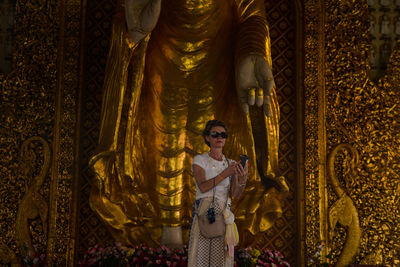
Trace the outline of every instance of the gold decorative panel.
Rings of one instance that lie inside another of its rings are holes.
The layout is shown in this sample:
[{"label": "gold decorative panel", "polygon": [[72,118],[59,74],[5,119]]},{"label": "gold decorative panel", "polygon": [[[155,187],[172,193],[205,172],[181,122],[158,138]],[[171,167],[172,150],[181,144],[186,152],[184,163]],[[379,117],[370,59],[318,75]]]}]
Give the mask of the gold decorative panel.
[{"label": "gold decorative panel", "polygon": [[[306,28],[305,39],[306,56],[305,61],[305,169],[306,191],[305,208],[307,225],[305,238],[306,256],[311,256],[317,249],[317,243],[321,242],[325,245],[322,256],[331,253],[337,266],[345,266],[350,263],[381,264],[392,266],[398,262],[399,230],[399,163],[399,96],[398,84],[400,77],[398,43],[391,56],[386,75],[375,84],[369,78],[369,15],[366,1],[327,1],[321,2],[305,1]],[[329,164],[328,153],[337,154]],[[333,168],[329,174],[327,167]],[[358,155],[360,160],[355,165]]]},{"label": "gold decorative panel", "polygon": [[21,248],[24,242],[37,245],[42,251],[47,252],[47,258],[50,264],[65,266],[72,261],[74,244],[73,239],[75,223],[73,186],[75,179],[76,140],[77,106],[80,78],[80,45],[81,5],[80,1],[57,1],[16,1],[14,26],[13,61],[11,73],[0,75],[1,87],[1,122],[0,141],[1,145],[0,156],[2,170],[0,180],[0,254],[2,263],[18,264],[26,252]]},{"label": "gold decorative panel", "polygon": [[[46,4],[35,1],[26,1],[23,3],[17,2],[15,8],[13,55],[12,71],[7,74],[0,74],[0,166],[0,256],[4,253],[9,257],[3,263],[17,263],[23,254],[20,248],[23,242],[33,242],[45,249],[48,237],[47,228],[49,224],[48,215],[45,209],[49,202],[50,196],[51,179],[48,171],[51,155],[52,134],[55,121],[55,103],[57,83],[57,48],[59,25],[58,21],[48,24],[56,17],[57,1],[50,1]],[[1,257],[0,262],[5,260]]]},{"label": "gold decorative panel", "polygon": [[[369,50],[368,6],[362,1],[338,3],[331,0],[327,5],[327,15],[326,25],[330,25],[326,33],[326,50],[327,126],[327,135],[329,150],[342,143],[350,143],[360,153],[360,159],[358,167],[354,173],[349,173],[349,155],[339,160],[335,169],[340,176],[340,185],[350,197],[358,211],[360,218],[360,225],[362,233],[360,249],[354,261],[364,263],[393,265],[396,257],[396,244],[399,245],[399,228],[400,222],[399,209],[400,197],[399,160],[400,156],[398,150],[400,144],[399,117],[400,92],[397,87],[400,78],[399,63],[399,49],[398,45],[391,57],[386,74],[376,85],[370,81],[368,75],[370,67],[368,58]],[[333,255],[340,255],[342,246],[351,239],[351,231],[345,235],[343,230],[339,226],[331,242]],[[328,201],[329,205],[336,199],[329,189]]]}]

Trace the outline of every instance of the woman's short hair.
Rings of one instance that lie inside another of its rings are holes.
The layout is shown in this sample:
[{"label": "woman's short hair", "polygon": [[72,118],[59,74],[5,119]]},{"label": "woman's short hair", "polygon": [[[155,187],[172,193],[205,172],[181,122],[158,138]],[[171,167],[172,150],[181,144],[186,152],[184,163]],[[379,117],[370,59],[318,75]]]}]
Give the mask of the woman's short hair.
[{"label": "woman's short hair", "polygon": [[227,132],[227,128],[226,126],[222,121],[216,120],[209,120],[206,125],[204,130],[203,131],[202,135],[206,144],[209,146],[210,146],[210,144],[206,139],[205,137],[211,134],[210,133],[210,132],[213,127],[217,127],[218,126],[223,127]]}]

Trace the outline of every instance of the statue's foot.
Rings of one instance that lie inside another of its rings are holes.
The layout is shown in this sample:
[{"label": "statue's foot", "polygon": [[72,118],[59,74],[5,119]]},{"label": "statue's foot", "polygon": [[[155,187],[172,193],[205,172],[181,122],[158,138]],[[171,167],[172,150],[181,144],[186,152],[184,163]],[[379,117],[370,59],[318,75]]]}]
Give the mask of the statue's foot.
[{"label": "statue's foot", "polygon": [[184,247],[183,246],[182,230],[181,226],[172,227],[166,226],[164,226],[162,230],[161,244],[166,246],[171,249],[180,248]]}]

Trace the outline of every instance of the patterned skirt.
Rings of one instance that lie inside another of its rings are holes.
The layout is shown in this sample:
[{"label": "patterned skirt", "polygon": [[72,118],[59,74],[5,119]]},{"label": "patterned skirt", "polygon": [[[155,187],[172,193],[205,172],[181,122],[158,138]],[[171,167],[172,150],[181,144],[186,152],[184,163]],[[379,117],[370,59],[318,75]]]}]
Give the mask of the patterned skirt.
[{"label": "patterned skirt", "polygon": [[[188,257],[188,267],[204,267],[208,266],[215,267],[229,267],[233,266],[233,259],[229,258],[229,257],[225,248],[225,238],[224,236],[217,238],[209,239],[202,236],[199,229],[197,216],[195,214],[195,205],[197,205],[197,209],[200,214],[202,214],[207,211],[213,198],[209,197],[194,201],[192,212],[193,215],[189,240]],[[215,198],[215,205],[214,207],[216,214],[222,213],[225,203]]]}]

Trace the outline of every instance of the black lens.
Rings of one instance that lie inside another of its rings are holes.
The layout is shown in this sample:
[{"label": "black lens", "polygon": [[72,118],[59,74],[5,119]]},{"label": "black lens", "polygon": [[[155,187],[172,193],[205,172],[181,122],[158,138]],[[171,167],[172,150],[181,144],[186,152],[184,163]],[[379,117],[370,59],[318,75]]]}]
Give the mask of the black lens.
[{"label": "black lens", "polygon": [[214,132],[209,135],[213,138],[217,138],[219,135],[219,133]]},{"label": "black lens", "polygon": [[220,132],[221,137],[225,139],[229,136],[228,135],[226,132],[222,132],[221,134]]},{"label": "black lens", "polygon": [[211,132],[210,135],[212,138],[218,138],[220,136],[225,139],[229,136],[228,135],[226,132],[220,132],[222,133],[216,132]]}]

